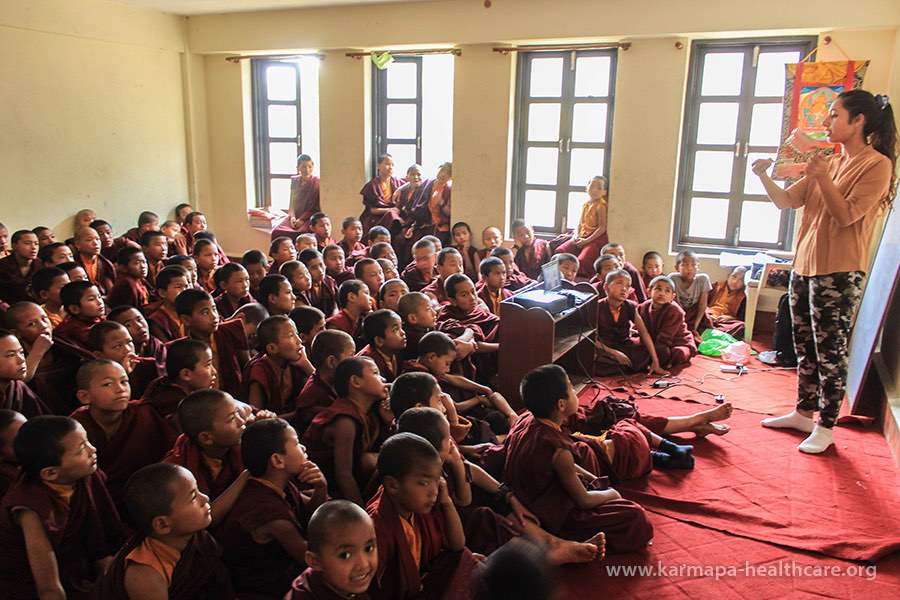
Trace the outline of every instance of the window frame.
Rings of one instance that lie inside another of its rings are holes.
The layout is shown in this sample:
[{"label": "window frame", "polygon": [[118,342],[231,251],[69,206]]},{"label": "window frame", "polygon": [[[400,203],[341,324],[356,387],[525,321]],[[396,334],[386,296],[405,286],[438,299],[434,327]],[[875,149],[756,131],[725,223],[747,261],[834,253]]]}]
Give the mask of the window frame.
[{"label": "window frame", "polygon": [[[515,150],[512,171],[510,225],[515,219],[524,218],[526,192],[530,189],[555,191],[557,195],[554,227],[534,226],[535,234],[540,237],[551,238],[576,228],[578,223],[568,223],[568,196],[573,191],[584,191],[587,181],[579,185],[573,185],[568,181],[571,164],[572,149],[585,148],[604,149],[604,159],[601,174],[609,179],[611,161],[618,55],[618,48],[593,49],[545,51],[539,50],[518,53],[514,127],[514,146]],[[602,56],[610,58],[609,86],[607,96],[597,97],[578,97],[574,96],[575,76],[575,61],[580,57]],[[606,125],[605,142],[575,142],[571,141],[574,105],[583,104],[607,104]],[[531,63],[535,58],[561,57],[569,63],[564,63],[561,96],[531,98]],[[528,120],[530,104],[560,103],[560,138],[556,143],[547,141],[532,142],[528,140]],[[526,182],[528,147],[559,148],[556,184],[531,184]]]},{"label": "window frame", "polygon": [[[276,179],[290,179],[295,174],[270,174],[270,165],[269,144],[273,142],[295,142],[298,153],[302,146],[302,136],[301,99],[302,85],[300,67],[298,62],[273,59],[258,58],[251,60],[251,77],[253,108],[253,125],[254,143],[255,205],[258,209],[272,207],[271,180]],[[268,96],[266,70],[273,66],[294,68],[296,76],[296,99],[292,101],[270,100]],[[268,107],[273,106],[294,106],[296,111],[297,134],[296,138],[274,137],[269,135],[268,120]]]},{"label": "window frame", "polygon": [[[416,87],[416,98],[410,99],[388,99],[387,94],[387,69],[378,69],[376,65],[372,62],[372,113],[373,117],[372,130],[372,171],[376,174],[379,157],[389,153],[386,148],[391,144],[414,144],[416,148],[416,164],[422,164],[423,99],[423,57],[419,55],[403,55],[394,57],[393,63],[411,63],[416,65],[417,78]],[[416,138],[387,138],[387,110],[388,104],[412,104],[416,106]]]},{"label": "window frame", "polygon": [[[778,147],[750,145],[750,134],[752,107],[756,104],[783,104],[783,97],[755,97],[754,92],[757,74],[756,60],[763,51],[799,51],[801,60],[813,51],[817,43],[816,36],[790,36],[767,38],[745,38],[710,40],[696,40],[692,42],[681,139],[672,238],[673,251],[691,250],[708,254],[717,254],[723,251],[747,252],[766,251],[786,252],[792,250],[794,234],[794,211],[782,211],[777,241],[773,243],[741,241],[739,235],[741,209],[744,202],[768,200],[765,195],[744,193],[744,185],[737,186],[738,177],[744,183],[748,157],[751,153],[776,153]],[[700,108],[703,101],[736,101],[739,106],[732,167],[731,189],[727,192],[700,192],[694,195],[692,187],[696,153],[705,149],[723,152],[725,144],[698,144],[696,140]],[[701,96],[703,61],[707,54],[725,50],[745,53],[740,96]],[[689,235],[692,196],[700,194],[712,198],[728,198],[728,212],[725,238],[721,239],[693,237]]]}]

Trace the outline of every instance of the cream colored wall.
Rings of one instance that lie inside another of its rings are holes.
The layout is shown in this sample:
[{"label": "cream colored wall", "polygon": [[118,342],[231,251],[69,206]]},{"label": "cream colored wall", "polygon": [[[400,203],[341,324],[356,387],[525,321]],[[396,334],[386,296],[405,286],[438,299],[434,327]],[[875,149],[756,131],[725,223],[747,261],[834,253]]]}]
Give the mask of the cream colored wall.
[{"label": "cream colored wall", "polygon": [[12,230],[45,225],[68,237],[74,212],[89,206],[120,231],[135,225],[139,210],[153,210],[166,216],[176,204],[188,199],[185,132],[182,85],[183,19],[94,0],[29,0],[25,2],[4,2],[0,11],[0,112],[0,208],[0,219]]}]

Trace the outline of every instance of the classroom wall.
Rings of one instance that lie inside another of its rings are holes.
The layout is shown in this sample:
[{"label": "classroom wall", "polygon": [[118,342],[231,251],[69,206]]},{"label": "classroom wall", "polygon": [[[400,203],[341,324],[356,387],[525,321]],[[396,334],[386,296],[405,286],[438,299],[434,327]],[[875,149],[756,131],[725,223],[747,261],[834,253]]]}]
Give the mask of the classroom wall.
[{"label": "classroom wall", "polygon": [[71,219],[80,208],[91,207],[119,232],[135,225],[140,210],[153,210],[163,216],[188,198],[186,148],[181,62],[184,46],[184,19],[97,0],[29,0],[25,2],[4,2],[0,12],[0,118],[0,220],[12,230],[46,224],[65,237],[71,235]]}]

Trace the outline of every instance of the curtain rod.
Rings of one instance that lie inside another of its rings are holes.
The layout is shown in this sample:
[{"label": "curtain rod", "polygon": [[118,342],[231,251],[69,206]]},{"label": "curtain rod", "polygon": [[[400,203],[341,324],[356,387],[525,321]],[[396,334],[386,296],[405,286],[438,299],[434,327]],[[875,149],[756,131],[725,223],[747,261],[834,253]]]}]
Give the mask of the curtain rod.
[{"label": "curtain rod", "polygon": [[229,56],[225,57],[225,60],[232,63],[238,63],[242,60],[253,59],[285,59],[311,57],[324,61],[325,55],[318,53],[303,53],[301,54],[284,54],[262,55],[243,55]]},{"label": "curtain rod", "polygon": [[[394,56],[417,55],[444,54],[451,54],[455,56],[462,56],[462,49],[458,48],[448,48],[446,49],[435,49],[391,50],[382,50],[374,51],[379,53],[383,52],[387,52]],[[370,57],[373,52],[347,52],[345,56],[359,60],[365,57]]]},{"label": "curtain rod", "polygon": [[523,51],[548,51],[594,49],[607,49],[618,48],[626,51],[632,46],[632,42],[620,42],[616,43],[592,44],[562,45],[530,45],[502,47],[494,47],[493,51],[503,55],[506,55],[512,52]]}]

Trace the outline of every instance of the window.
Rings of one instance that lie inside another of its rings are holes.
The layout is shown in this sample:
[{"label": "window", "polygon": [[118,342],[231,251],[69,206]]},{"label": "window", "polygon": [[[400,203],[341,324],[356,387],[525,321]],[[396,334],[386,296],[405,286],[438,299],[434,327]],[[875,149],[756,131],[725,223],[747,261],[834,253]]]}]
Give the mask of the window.
[{"label": "window", "polygon": [[704,251],[727,249],[789,249],[792,231],[792,211],[779,211],[767,198],[761,184],[749,168],[756,159],[775,158],[782,134],[782,104],[785,91],[785,64],[799,62],[814,46],[816,38],[794,38],[786,40],[746,41],[710,41],[694,42],[690,67],[674,238],[678,249],[692,249]]},{"label": "window", "polygon": [[419,56],[397,56],[386,69],[381,70],[373,65],[373,107],[374,121],[373,172],[380,155],[391,154],[395,164],[395,176],[403,177],[411,164],[422,164],[424,178],[431,178],[436,175],[439,165],[452,159],[453,87],[453,55],[438,54]]},{"label": "window", "polygon": [[577,225],[583,203],[587,200],[586,185],[594,175],[608,176],[616,62],[616,50],[586,50],[580,51],[519,53],[516,134],[516,151],[513,175],[513,218],[523,218],[541,234],[557,234]]},{"label": "window", "polygon": [[290,202],[290,177],[296,174],[296,162],[298,155],[306,153],[318,163],[319,149],[318,72],[319,59],[312,56],[288,60],[253,59],[252,64],[252,79],[254,106],[255,164],[256,180],[256,207],[269,206],[288,209]]}]

